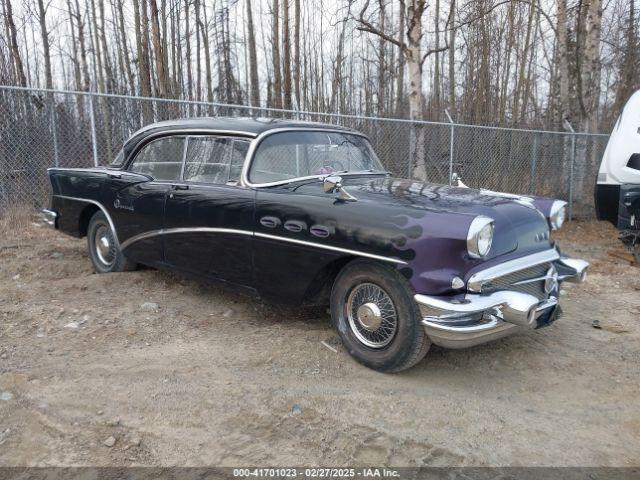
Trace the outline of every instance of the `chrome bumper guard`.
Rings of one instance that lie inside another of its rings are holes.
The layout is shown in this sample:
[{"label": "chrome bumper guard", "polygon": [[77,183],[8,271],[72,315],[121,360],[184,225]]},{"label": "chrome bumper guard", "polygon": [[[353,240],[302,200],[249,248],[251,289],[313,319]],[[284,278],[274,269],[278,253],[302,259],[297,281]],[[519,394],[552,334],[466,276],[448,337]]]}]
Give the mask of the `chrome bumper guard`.
[{"label": "chrome bumper guard", "polygon": [[58,214],[55,212],[47,209],[43,209],[42,212],[43,217],[43,221],[50,227],[55,229],[57,226],[56,222],[57,220]]},{"label": "chrome bumper guard", "polygon": [[[504,290],[485,295],[470,292],[461,299],[456,299],[418,294],[414,296],[423,316],[422,324],[432,342],[438,345],[449,348],[463,348],[480,344],[514,333],[520,330],[535,328],[543,315],[551,315],[558,304],[557,296],[553,296],[541,301],[536,296],[516,291]],[[558,273],[558,280],[579,283],[585,281],[588,265],[586,261],[559,256],[553,263]]]}]

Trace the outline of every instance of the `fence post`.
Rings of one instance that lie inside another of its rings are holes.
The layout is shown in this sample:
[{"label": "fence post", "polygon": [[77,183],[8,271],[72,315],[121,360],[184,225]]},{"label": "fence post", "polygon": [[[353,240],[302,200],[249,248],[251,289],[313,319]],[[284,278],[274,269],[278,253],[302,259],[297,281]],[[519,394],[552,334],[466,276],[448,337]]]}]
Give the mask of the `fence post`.
[{"label": "fence post", "polygon": [[54,151],[54,161],[55,167],[59,167],[59,157],[57,137],[57,125],[56,118],[55,103],[54,94],[50,94],[50,107],[51,113],[50,120],[51,124],[52,136]]},{"label": "fence post", "polygon": [[89,108],[90,118],[91,134],[92,142],[93,158],[94,166],[98,166],[97,142],[94,111],[93,98],[93,94],[89,93]]},{"label": "fence post", "polygon": [[569,184],[568,213],[568,217],[570,222],[572,220],[573,210],[573,193],[574,171],[575,157],[576,139],[576,135],[575,131],[569,122],[565,118],[564,123],[571,133],[571,156],[570,161]]},{"label": "fence post", "polygon": [[534,194],[534,185],[536,172],[537,156],[538,138],[538,134],[534,132],[532,151],[531,169],[530,180],[530,194]]},{"label": "fence post", "polygon": [[450,138],[449,173],[449,185],[452,185],[453,170],[454,140],[454,134],[455,124],[447,109],[445,109],[445,113],[448,118],[449,122],[451,125]]}]

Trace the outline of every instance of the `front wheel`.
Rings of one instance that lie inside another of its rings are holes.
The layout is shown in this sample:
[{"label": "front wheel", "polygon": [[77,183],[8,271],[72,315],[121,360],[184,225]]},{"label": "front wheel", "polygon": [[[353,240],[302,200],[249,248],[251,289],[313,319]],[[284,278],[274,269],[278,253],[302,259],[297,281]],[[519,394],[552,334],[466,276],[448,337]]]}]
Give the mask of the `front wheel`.
[{"label": "front wheel", "polygon": [[109,223],[103,212],[98,211],[91,218],[87,231],[88,248],[90,257],[95,270],[98,273],[118,272],[135,270],[137,265],[125,257],[116,244],[115,238]]},{"label": "front wheel", "polygon": [[407,280],[397,271],[389,267],[368,261],[357,260],[348,264],[339,274],[333,286],[331,297],[331,316],[346,349],[357,361],[370,368],[384,372],[397,372],[410,368],[423,359],[429,349],[430,343],[421,324],[421,317],[418,307],[413,298],[412,289]]}]

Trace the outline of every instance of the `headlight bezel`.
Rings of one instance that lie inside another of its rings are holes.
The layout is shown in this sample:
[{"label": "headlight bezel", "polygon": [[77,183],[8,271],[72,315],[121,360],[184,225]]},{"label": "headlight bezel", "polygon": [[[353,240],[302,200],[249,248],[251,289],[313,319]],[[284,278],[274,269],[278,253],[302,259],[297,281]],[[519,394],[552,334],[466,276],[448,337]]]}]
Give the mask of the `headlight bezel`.
[{"label": "headlight bezel", "polygon": [[[474,218],[469,227],[467,235],[467,251],[470,257],[476,259],[482,259],[486,257],[490,251],[492,246],[494,233],[494,221],[492,218],[481,215]],[[488,243],[482,246],[480,245],[481,235],[489,233],[489,238]]]},{"label": "headlight bezel", "polygon": [[560,200],[555,200],[552,204],[550,210],[548,219],[550,228],[554,231],[560,229],[563,225],[566,220],[567,216],[567,202]]}]

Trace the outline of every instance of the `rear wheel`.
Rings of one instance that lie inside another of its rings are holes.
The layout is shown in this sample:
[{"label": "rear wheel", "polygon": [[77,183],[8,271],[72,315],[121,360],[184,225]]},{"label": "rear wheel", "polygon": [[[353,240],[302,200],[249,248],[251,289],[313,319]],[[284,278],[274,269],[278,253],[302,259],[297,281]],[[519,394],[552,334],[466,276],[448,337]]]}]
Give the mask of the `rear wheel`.
[{"label": "rear wheel", "polygon": [[407,280],[398,272],[392,268],[367,261],[357,260],[347,265],[339,274],[334,284],[331,295],[331,313],[333,322],[336,327],[346,349],[357,361],[370,368],[385,372],[397,372],[410,368],[421,360],[427,353],[430,343],[421,324],[421,315],[413,298],[412,289]]},{"label": "rear wheel", "polygon": [[116,242],[113,232],[107,219],[103,212],[99,211],[92,216],[87,231],[88,248],[90,257],[95,270],[98,273],[118,272],[135,270],[137,264],[127,259],[120,250]]}]

